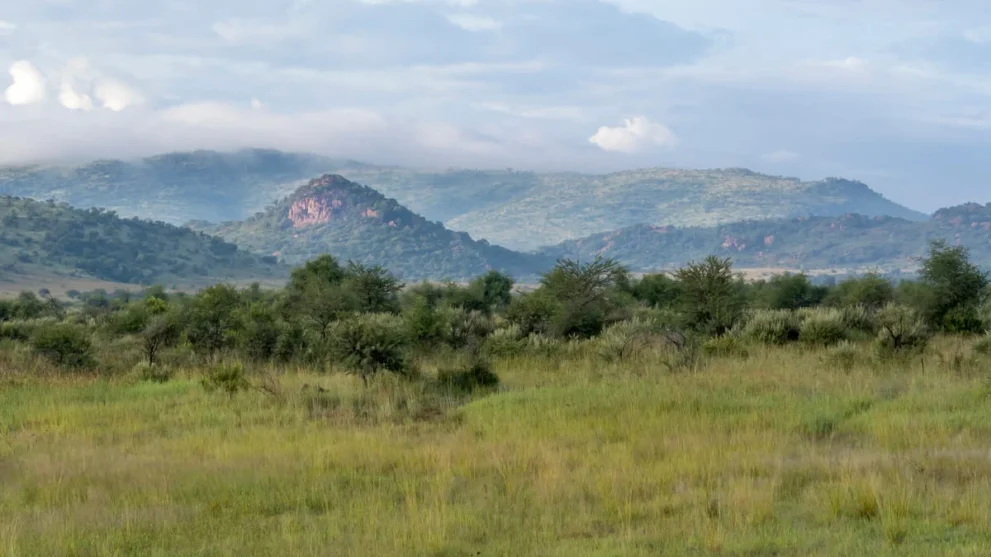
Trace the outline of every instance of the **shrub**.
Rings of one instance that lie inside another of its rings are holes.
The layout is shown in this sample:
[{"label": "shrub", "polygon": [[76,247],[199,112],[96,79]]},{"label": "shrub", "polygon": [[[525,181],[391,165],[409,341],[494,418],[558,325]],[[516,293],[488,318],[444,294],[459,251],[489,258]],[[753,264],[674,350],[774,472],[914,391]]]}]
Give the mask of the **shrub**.
[{"label": "shrub", "polygon": [[829,366],[837,367],[847,372],[851,371],[856,364],[863,360],[860,348],[855,344],[848,341],[844,341],[828,349],[822,357],[823,363]]},{"label": "shrub", "polygon": [[165,383],[172,379],[174,372],[169,366],[158,364],[150,364],[147,362],[140,362],[135,366],[134,371],[142,381],[158,383]]},{"label": "shrub", "polygon": [[155,366],[156,358],[161,349],[175,345],[181,337],[181,326],[176,315],[159,315],[150,319],[141,335],[143,353],[147,359],[149,366]]},{"label": "shrub", "polygon": [[476,346],[495,329],[492,320],[480,311],[469,311],[459,308],[450,308],[444,317],[448,327],[446,338],[455,349],[467,346]]},{"label": "shrub", "polygon": [[469,394],[481,390],[492,390],[499,386],[500,381],[497,375],[492,371],[489,363],[480,359],[474,359],[467,366],[457,369],[441,370],[438,375],[440,385],[450,390]]},{"label": "shrub", "polygon": [[725,335],[724,336],[707,339],[701,346],[703,354],[710,357],[720,357],[739,358],[744,359],[749,358],[750,352],[745,343],[735,336]]},{"label": "shrub", "polygon": [[233,397],[239,392],[246,390],[250,387],[243,365],[240,363],[235,363],[229,364],[226,363],[214,366],[209,369],[206,376],[201,380],[201,384],[207,392],[221,391],[227,393],[229,397]]},{"label": "shrub", "polygon": [[609,362],[623,362],[638,357],[648,345],[651,337],[656,328],[656,324],[649,320],[642,320],[637,318],[610,325],[595,341],[596,351],[600,357]]},{"label": "shrub", "polygon": [[284,322],[279,325],[279,331],[274,350],[274,355],[279,361],[288,362],[295,360],[304,359],[309,353],[312,344],[305,328],[297,322],[286,323]]},{"label": "shrub", "polygon": [[769,345],[779,345],[799,340],[801,325],[797,315],[793,311],[785,310],[759,310],[752,313],[741,331],[742,337],[753,342]]},{"label": "shrub", "polygon": [[535,334],[548,334],[550,330],[552,320],[559,310],[560,304],[552,297],[545,292],[539,291],[533,293],[520,295],[514,298],[507,309],[506,317],[512,323],[518,325],[526,335]]},{"label": "shrub", "polygon": [[863,306],[853,305],[855,306],[845,306],[840,309],[843,321],[848,330],[864,333],[872,335],[876,334],[878,329],[878,324],[875,311]]},{"label": "shrub", "polygon": [[890,304],[878,313],[878,321],[880,329],[874,344],[876,354],[881,360],[901,355],[908,355],[921,353],[928,344],[931,335],[922,317],[914,310],[905,306]]},{"label": "shrub", "polygon": [[991,333],[981,338],[973,345],[973,349],[975,353],[985,356],[991,356]]},{"label": "shrub", "polygon": [[422,346],[434,346],[442,342],[446,336],[448,324],[444,314],[435,308],[426,297],[417,295],[410,302],[403,312],[403,318],[408,337],[412,343]]},{"label": "shrub", "polygon": [[693,330],[703,334],[719,336],[732,329],[742,317],[745,303],[743,282],[732,274],[731,260],[710,256],[700,263],[692,263],[676,272],[675,276],[679,282],[679,304],[686,321],[686,325]]},{"label": "shrub", "polygon": [[809,313],[802,323],[800,333],[800,341],[806,344],[821,346],[831,346],[847,339],[847,328],[841,312],[834,310],[818,309]]},{"label": "shrub", "polygon": [[95,363],[92,356],[92,345],[86,332],[80,327],[62,324],[41,327],[34,335],[32,342],[33,349],[57,366],[78,369],[92,367]]},{"label": "shrub", "polygon": [[411,371],[406,352],[408,344],[403,321],[398,317],[391,314],[361,314],[336,324],[331,330],[330,341],[331,354],[343,365],[348,372],[356,374],[366,383],[371,376],[381,371],[387,371],[405,376]]},{"label": "shrub", "polygon": [[511,324],[505,327],[496,329],[485,341],[483,345],[483,351],[490,356],[498,357],[513,356],[521,354],[526,348],[527,344],[527,340],[523,335],[523,330],[517,325]]}]

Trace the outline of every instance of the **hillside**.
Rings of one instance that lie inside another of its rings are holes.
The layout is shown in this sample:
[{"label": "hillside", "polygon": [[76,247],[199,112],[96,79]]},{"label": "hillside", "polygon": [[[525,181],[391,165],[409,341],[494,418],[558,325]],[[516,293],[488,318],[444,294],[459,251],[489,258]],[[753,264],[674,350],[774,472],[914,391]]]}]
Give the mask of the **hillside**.
[{"label": "hillside", "polygon": [[327,252],[342,260],[349,260],[368,265],[382,265],[406,280],[429,279],[468,279],[494,269],[519,277],[533,276],[554,262],[542,256],[522,254],[481,241],[475,241],[468,234],[450,231],[441,224],[429,221],[376,191],[335,175],[327,175],[313,180],[267,210],[246,220],[215,225],[201,222],[190,223],[194,228],[218,235],[251,251],[279,258],[289,263],[298,263]]},{"label": "hillside", "polygon": [[68,202],[76,206],[109,208],[125,216],[136,216],[180,224],[193,220],[218,221],[243,219],[264,210],[270,203],[292,193],[304,180],[330,172],[369,186],[430,220],[510,248],[527,250],[594,233],[643,224],[706,226],[755,218],[768,219],[808,216],[837,216],[852,212],[922,221],[926,216],[889,201],[862,183],[838,179],[808,182],[738,170],[700,170],[644,169],[605,175],[524,172],[513,170],[416,169],[373,166],[351,161],[273,151],[250,150],[233,153],[208,152],[174,153],[133,162],[101,161],[74,168],[36,167],[0,168],[0,193]]},{"label": "hillside", "polygon": [[101,207],[126,217],[139,217],[180,224],[191,219],[219,220],[244,218],[283,194],[272,189],[278,185],[302,181],[330,169],[359,164],[309,155],[263,150],[246,150],[233,153],[202,151],[166,154],[134,161],[102,160],[79,166],[54,166],[38,165],[0,168],[0,194],[63,202],[82,208]]},{"label": "hillside", "polygon": [[[287,275],[286,270],[272,258],[262,258],[249,254],[218,238],[163,223],[120,218],[111,211],[73,209],[67,205],[0,196],[0,280],[19,283],[18,277],[73,277],[132,284],[152,284],[201,283],[205,281],[278,278]],[[36,283],[35,288],[46,286]]]},{"label": "hillside", "polygon": [[929,240],[942,239],[967,246],[978,263],[991,268],[991,205],[970,204],[940,210],[929,221],[919,222],[890,217],[871,217],[854,214],[837,217],[808,217],[768,221],[751,221],[711,227],[686,227],[639,225],[563,243],[540,251],[551,257],[592,258],[599,254],[615,258],[637,272],[675,268],[690,260],[698,260],[712,254],[730,257],[738,267],[776,267],[796,269],[856,268],[875,267],[885,270],[913,269],[917,264],[917,258],[925,254]]}]

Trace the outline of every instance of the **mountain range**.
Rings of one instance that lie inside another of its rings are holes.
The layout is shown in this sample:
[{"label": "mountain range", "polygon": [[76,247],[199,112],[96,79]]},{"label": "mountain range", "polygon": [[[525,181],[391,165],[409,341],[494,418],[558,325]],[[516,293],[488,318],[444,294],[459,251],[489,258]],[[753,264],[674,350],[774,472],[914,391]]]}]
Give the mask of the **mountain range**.
[{"label": "mountain range", "polygon": [[290,194],[306,180],[322,174],[335,174],[370,187],[428,219],[515,250],[529,250],[596,233],[643,224],[686,226],[708,226],[757,218],[765,219],[810,216],[839,216],[853,211],[869,216],[884,215],[923,221],[927,216],[890,201],[860,182],[838,179],[805,182],[791,178],[764,175],[740,169],[713,170],[646,169],[603,175],[528,172],[512,170],[414,169],[376,166],[347,160],[263,150],[248,150],[229,154],[204,151],[168,154],[135,161],[101,161],[74,167],[31,166],[0,168],[0,193],[67,202],[78,207],[104,207],[120,214],[183,224],[191,220],[222,221],[244,219],[264,210],[269,204]]},{"label": "mountain range", "polygon": [[86,278],[125,284],[202,284],[225,280],[277,280],[286,276],[289,269],[272,258],[252,255],[221,239],[165,223],[121,218],[114,213],[97,209],[82,210],[59,204],[12,197],[0,197],[0,281],[26,276]]},{"label": "mountain range", "polygon": [[[406,280],[471,278],[494,268],[528,281],[549,268],[557,258],[613,257],[636,272],[669,269],[710,254],[730,256],[738,267],[911,271],[930,239],[942,238],[970,247],[978,261],[991,264],[991,205],[970,204],[941,210],[931,217],[892,202],[860,182],[836,178],[808,182],[738,169],[716,170],[645,169],[605,175],[524,172],[515,170],[403,169],[303,154],[250,150],[231,153],[202,151],[169,154],[135,161],[100,161],[70,168],[39,165],[0,168],[0,193],[51,200],[43,204],[9,197],[11,203],[28,204],[38,223],[28,237],[2,229],[8,270],[29,263],[111,280],[142,283],[185,276],[285,276],[286,264],[297,264],[323,253],[369,265],[383,265]],[[65,203],[88,208],[105,207],[112,211],[76,211]],[[156,222],[117,218],[117,210],[123,216],[154,218]],[[63,231],[59,237],[41,233],[49,229]],[[94,243],[76,246],[81,235]],[[65,231],[65,218],[74,223]]]}]

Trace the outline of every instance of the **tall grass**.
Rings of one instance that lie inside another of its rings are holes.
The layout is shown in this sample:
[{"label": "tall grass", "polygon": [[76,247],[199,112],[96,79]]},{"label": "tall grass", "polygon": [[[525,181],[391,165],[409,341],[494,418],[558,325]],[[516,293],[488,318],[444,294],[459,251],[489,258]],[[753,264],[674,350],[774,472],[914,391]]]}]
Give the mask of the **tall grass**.
[{"label": "tall grass", "polygon": [[[991,464],[988,455],[991,361],[970,348],[974,373],[958,374],[948,364],[964,339],[939,338],[916,359],[878,361],[867,342],[833,348],[855,355],[838,367],[823,349],[750,343],[747,359],[714,348],[691,373],[671,373],[663,363],[668,350],[651,341],[635,349],[636,358],[602,358],[600,342],[531,340],[492,362],[501,386],[473,394],[438,388],[434,373],[456,363],[446,358],[423,360],[421,378],[373,377],[366,388],[357,377],[298,368],[246,367],[251,388],[230,395],[201,388],[204,373],[176,349],[163,357],[176,373],[165,383],[141,381],[136,372],[63,374],[18,344],[0,340],[0,555],[561,555],[985,555],[991,544]],[[120,370],[130,370],[140,357],[121,348]]]}]

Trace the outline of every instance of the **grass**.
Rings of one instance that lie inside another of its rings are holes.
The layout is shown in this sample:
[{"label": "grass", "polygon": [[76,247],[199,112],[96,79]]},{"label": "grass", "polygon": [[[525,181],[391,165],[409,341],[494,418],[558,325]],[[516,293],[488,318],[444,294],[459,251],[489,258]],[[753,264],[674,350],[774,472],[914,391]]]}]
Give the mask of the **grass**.
[{"label": "grass", "polygon": [[561,361],[529,356],[495,362],[503,384],[497,393],[465,401],[385,378],[366,389],[353,377],[286,370],[277,375],[278,397],[251,390],[232,397],[204,392],[197,373],[182,372],[167,384],[142,383],[133,378],[55,377],[39,371],[11,371],[14,359],[0,360],[0,555],[413,555],[436,556],[819,555],[986,555],[991,539],[991,401],[985,379],[991,372],[991,359],[952,369],[939,354],[960,349],[958,340],[944,340],[924,359],[878,367],[865,361],[842,370],[824,364],[819,350],[796,347],[753,349],[749,359],[716,358],[694,373],[670,373],[660,363],[612,364],[577,354]]}]

